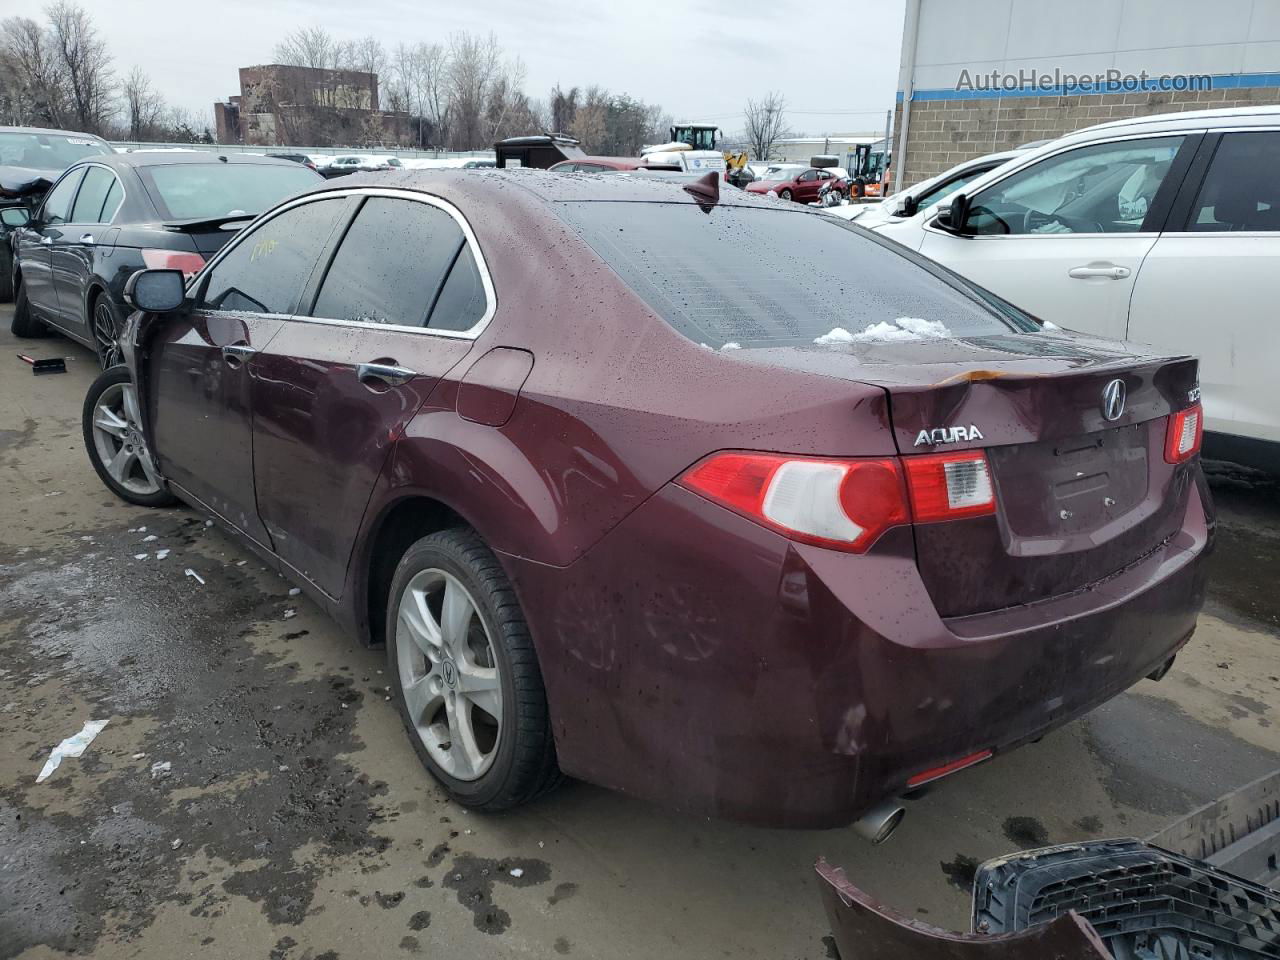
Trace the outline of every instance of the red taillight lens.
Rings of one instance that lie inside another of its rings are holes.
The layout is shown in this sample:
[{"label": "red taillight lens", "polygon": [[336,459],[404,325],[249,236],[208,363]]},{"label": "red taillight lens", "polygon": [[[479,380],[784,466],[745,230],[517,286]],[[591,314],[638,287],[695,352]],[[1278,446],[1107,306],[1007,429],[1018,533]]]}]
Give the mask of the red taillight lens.
[{"label": "red taillight lens", "polygon": [[994,489],[985,453],[969,452],[903,457],[914,520],[921,523],[993,514],[996,510]]},{"label": "red taillight lens", "polygon": [[1165,448],[1165,461],[1171,464],[1180,464],[1192,458],[1200,450],[1203,432],[1203,414],[1201,405],[1197,404],[1170,416]]},{"label": "red taillight lens", "polygon": [[143,249],[141,253],[145,264],[148,269],[180,269],[188,278],[198,272],[205,264],[204,258],[199,254],[187,252],[153,249]]},{"label": "red taillight lens", "polygon": [[712,456],[687,472],[680,481],[683,486],[797,540],[854,552],[865,552],[888,528],[910,522],[910,517],[899,462],[894,458],[845,460],[788,457],[768,454],[728,453]]}]

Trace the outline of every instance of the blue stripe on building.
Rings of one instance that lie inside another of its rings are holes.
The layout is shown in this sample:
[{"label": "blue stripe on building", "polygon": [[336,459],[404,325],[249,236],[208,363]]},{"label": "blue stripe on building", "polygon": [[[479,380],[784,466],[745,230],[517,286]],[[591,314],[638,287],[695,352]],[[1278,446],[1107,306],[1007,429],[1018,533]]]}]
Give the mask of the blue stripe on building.
[{"label": "blue stripe on building", "polygon": [[[1207,86],[1203,81],[1203,75],[1167,75],[1150,78],[1144,82],[1121,83],[1059,85],[1048,87],[1031,86],[1012,89],[983,90],[977,89],[932,89],[914,91],[913,102],[1028,98],[1050,96],[1094,96],[1133,93],[1185,92],[1200,90],[1216,90],[1267,87],[1280,87],[1280,72],[1240,74],[1209,75]],[[1185,82],[1185,86],[1177,87],[1163,82],[1170,79]],[[979,77],[973,77],[974,86],[990,76],[989,72]],[[896,100],[900,104],[904,98],[903,91],[897,91]]]}]

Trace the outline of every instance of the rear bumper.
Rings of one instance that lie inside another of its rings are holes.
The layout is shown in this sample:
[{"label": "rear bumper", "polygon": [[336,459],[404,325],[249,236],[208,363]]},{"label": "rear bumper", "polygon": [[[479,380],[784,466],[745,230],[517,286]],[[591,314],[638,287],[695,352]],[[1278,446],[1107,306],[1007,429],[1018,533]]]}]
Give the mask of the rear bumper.
[{"label": "rear bumper", "polygon": [[937,615],[916,569],[911,530],[893,529],[864,557],[792,543],[677,486],[663,488],[574,564],[560,569],[505,557],[531,625],[547,686],[561,767],[570,775],[694,812],[774,826],[819,827],[847,824],[879,800],[901,793],[912,775],[984,749],[999,752],[1040,736],[1118,694],[1167,660],[1191,635],[1203,599],[1211,529],[1199,491],[1193,483],[1181,531],[1142,561],[1090,590],[1010,610],[944,621]]}]

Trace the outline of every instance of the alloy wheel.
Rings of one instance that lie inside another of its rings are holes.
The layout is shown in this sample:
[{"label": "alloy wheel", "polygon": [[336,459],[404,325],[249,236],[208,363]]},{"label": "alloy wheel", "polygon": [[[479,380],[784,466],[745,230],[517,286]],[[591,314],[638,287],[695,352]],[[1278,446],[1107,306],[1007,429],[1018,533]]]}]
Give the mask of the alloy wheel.
[{"label": "alloy wheel", "polygon": [[495,759],[503,727],[503,697],[500,671],[489,632],[470,592],[454,575],[434,567],[415,574],[401,594],[396,624],[397,664],[405,705],[416,732],[432,760],[449,776],[461,781],[475,781],[486,773]]},{"label": "alloy wheel", "polygon": [[95,404],[92,423],[94,444],[99,457],[108,474],[125,489],[140,496],[151,496],[161,491],[162,484],[145,445],[141,428],[136,391],[131,383],[116,383],[104,389]]},{"label": "alloy wheel", "polygon": [[100,297],[95,304],[93,322],[93,332],[103,370],[122,362],[122,358],[118,338],[115,315],[105,297]]}]

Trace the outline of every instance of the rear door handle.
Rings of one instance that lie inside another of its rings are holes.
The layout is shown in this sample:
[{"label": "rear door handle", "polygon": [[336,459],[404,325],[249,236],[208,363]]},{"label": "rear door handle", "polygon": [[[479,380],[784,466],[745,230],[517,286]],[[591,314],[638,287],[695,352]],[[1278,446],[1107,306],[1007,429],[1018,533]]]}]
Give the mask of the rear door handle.
[{"label": "rear door handle", "polygon": [[232,368],[239,368],[245,361],[257,353],[256,349],[245,343],[226,344],[220,348],[223,359]]},{"label": "rear door handle", "polygon": [[416,371],[391,364],[375,363],[360,363],[356,369],[356,375],[360,382],[366,385],[378,383],[388,386],[397,386],[405,383],[418,375]]},{"label": "rear door handle", "polygon": [[96,241],[92,234],[86,233],[79,238],[79,243],[85,245],[94,245]]},{"label": "rear door handle", "polygon": [[1130,269],[1121,265],[1098,265],[1080,266],[1072,268],[1068,271],[1069,277],[1076,279],[1102,278],[1115,280],[1124,279],[1131,275]]}]

